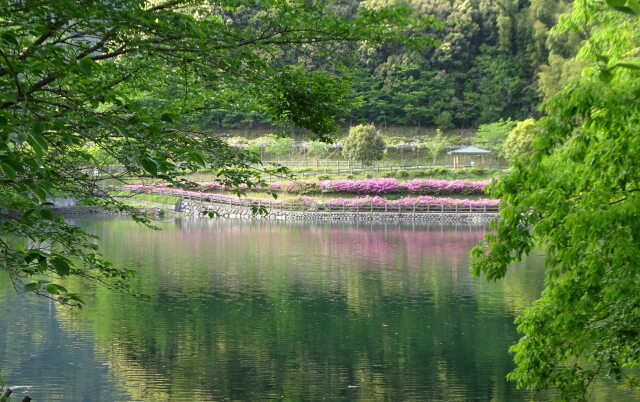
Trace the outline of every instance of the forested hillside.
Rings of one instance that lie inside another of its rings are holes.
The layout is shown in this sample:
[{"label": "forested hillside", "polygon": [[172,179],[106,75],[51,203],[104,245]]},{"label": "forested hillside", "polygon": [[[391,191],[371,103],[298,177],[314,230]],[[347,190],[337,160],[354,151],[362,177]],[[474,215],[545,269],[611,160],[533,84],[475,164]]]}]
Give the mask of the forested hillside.
[{"label": "forested hillside", "polygon": [[[366,120],[379,126],[437,127],[445,130],[453,128],[464,129],[508,118],[519,120],[538,115],[537,108],[541,100],[558,89],[569,79],[579,74],[580,68],[573,58],[581,41],[579,34],[554,34],[549,31],[557,22],[559,16],[570,9],[571,0],[332,0],[329,7],[343,16],[352,16],[367,9],[375,9],[386,6],[410,6],[422,15],[435,17],[439,23],[424,29],[422,35],[438,40],[438,45],[414,50],[392,44],[374,45],[364,42],[327,45],[318,44],[318,56],[312,59],[291,52],[275,56],[302,64],[315,70],[336,72],[347,71],[342,66],[357,67],[356,72],[341,76],[350,85],[352,96],[361,98],[360,108],[345,111],[342,117],[347,125]],[[246,128],[271,123],[256,110],[244,110],[240,106],[235,110],[213,108],[203,113],[196,125],[209,129]],[[344,57],[355,48],[357,57]],[[240,24],[251,21],[233,21]]]}]

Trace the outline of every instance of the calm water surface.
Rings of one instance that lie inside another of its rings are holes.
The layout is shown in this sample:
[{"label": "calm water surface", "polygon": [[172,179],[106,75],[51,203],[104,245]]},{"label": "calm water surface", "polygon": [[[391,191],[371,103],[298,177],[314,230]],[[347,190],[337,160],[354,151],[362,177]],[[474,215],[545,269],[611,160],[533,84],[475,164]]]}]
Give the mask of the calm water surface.
[{"label": "calm water surface", "polygon": [[[83,294],[89,306],[83,311],[71,311],[42,300],[17,294],[4,278],[0,283],[0,363],[5,381],[19,394],[26,391],[37,401],[83,401],[344,400],[495,401],[544,400],[548,397],[520,392],[503,378],[514,367],[506,350],[517,339],[513,318],[538,295],[542,285],[541,258],[535,256],[513,269],[505,280],[492,283],[470,278],[468,252],[486,232],[483,227],[335,225],[290,224],[190,219],[181,219],[163,225],[163,231],[152,231],[125,219],[84,218],[72,221],[99,236],[105,255],[117,264],[138,270],[135,288],[151,296],[149,303],[69,280],[66,286]],[[606,383],[591,394],[594,400],[626,400],[630,398]]]}]

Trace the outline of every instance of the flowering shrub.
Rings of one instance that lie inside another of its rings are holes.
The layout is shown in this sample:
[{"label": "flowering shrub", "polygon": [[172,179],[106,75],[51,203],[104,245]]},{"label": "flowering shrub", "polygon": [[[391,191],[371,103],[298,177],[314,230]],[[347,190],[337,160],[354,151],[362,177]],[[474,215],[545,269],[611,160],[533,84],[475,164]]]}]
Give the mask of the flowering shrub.
[{"label": "flowering shrub", "polygon": [[313,197],[300,197],[296,199],[282,200],[273,200],[262,198],[240,197],[230,195],[214,194],[203,191],[192,191],[162,186],[129,185],[124,187],[130,190],[145,191],[161,190],[170,192],[174,195],[205,199],[216,201],[228,202],[236,204],[241,203],[247,205],[259,203],[263,205],[277,207],[292,204],[301,204],[306,207],[320,209],[327,207],[330,209],[368,207],[383,208],[387,207],[393,209],[401,207],[428,206],[456,206],[481,208],[486,207],[497,207],[500,200],[490,199],[482,199],[474,200],[427,196],[405,197],[395,200],[390,200],[377,196],[367,196],[355,198],[339,198],[328,200],[323,200]]},{"label": "flowering shrub", "polygon": [[377,207],[392,206],[428,206],[426,205],[437,206],[444,205],[453,206],[458,205],[468,207],[493,207],[498,206],[500,200],[486,199],[471,200],[440,197],[423,196],[415,197],[406,197],[395,200],[390,200],[377,196],[366,196],[358,198],[339,198],[326,201],[328,205],[333,206],[344,205],[349,207],[364,206],[368,206],[372,205]]},{"label": "flowering shrub", "polygon": [[[395,178],[375,178],[359,180],[324,180],[316,182],[312,181],[293,181],[285,183],[279,182],[270,183],[265,189],[276,192],[281,191],[295,194],[326,193],[342,193],[378,195],[397,193],[408,193],[424,195],[459,194],[463,195],[482,194],[485,187],[490,184],[492,180],[479,181],[475,182],[466,180],[454,180],[416,179],[403,183],[398,182]],[[199,190],[205,192],[228,191],[237,190],[214,182],[209,183],[198,183],[200,186]],[[164,185],[156,185],[155,188],[168,188]],[[243,185],[239,189],[248,190],[247,186]],[[133,189],[136,184],[128,187]]]},{"label": "flowering shrub", "polygon": [[405,183],[401,183],[393,178],[374,178],[376,179],[354,180],[344,180],[322,181],[317,184],[322,192],[346,193],[369,194],[385,194],[403,192],[408,192],[416,194],[482,194],[484,187],[492,182],[489,180],[475,182],[464,180],[456,180],[450,181],[444,180],[422,179],[417,179],[411,180]]}]

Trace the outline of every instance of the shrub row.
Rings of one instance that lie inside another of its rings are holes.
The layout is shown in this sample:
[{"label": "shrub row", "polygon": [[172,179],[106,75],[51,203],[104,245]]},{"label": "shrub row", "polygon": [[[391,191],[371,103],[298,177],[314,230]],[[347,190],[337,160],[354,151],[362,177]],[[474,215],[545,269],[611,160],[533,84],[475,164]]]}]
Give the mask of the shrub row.
[{"label": "shrub row", "polygon": [[[283,200],[272,200],[261,198],[241,197],[219,194],[214,194],[203,191],[192,191],[174,188],[163,187],[162,190],[168,191],[177,196],[185,196],[215,200],[226,201],[242,201],[248,204],[255,203],[260,203],[263,205],[270,205],[305,204],[309,206],[321,206],[326,205],[335,207],[343,205],[348,207],[363,206],[370,206],[383,207],[386,205],[391,207],[400,205],[405,206],[424,206],[429,205],[434,206],[438,206],[442,205],[449,206],[459,205],[469,207],[494,207],[498,205],[499,200],[491,199],[483,199],[473,200],[442,197],[423,196],[413,197],[405,197],[395,200],[390,200],[377,196],[367,196],[355,198],[339,198],[328,200],[324,200],[313,197],[300,197],[295,199]],[[151,191],[161,189],[157,186],[131,185],[126,187],[131,190],[144,191]]]},{"label": "shrub row", "polygon": [[[255,190],[267,190],[275,192],[283,192],[295,194],[332,193],[377,195],[390,194],[401,194],[405,193],[421,195],[441,195],[445,194],[460,195],[483,194],[484,188],[492,182],[490,180],[480,181],[456,180],[415,179],[405,182],[400,182],[392,178],[376,178],[374,179],[352,180],[347,179],[339,180],[305,181],[277,182],[270,183],[266,188],[259,188]],[[200,183],[199,191],[205,192],[228,191],[236,190],[215,182]],[[156,185],[155,188],[167,188],[167,185]],[[246,186],[240,189],[248,190]]]}]

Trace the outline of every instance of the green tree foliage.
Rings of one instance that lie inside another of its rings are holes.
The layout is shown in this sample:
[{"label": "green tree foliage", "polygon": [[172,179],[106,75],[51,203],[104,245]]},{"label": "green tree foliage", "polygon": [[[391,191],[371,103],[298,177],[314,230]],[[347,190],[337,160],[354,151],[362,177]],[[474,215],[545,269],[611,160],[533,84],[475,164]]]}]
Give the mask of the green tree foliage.
[{"label": "green tree foliage", "polygon": [[308,144],[307,152],[317,158],[319,158],[323,157],[327,155],[329,151],[329,147],[328,144],[320,141],[310,141]]},{"label": "green tree foliage", "polygon": [[444,111],[438,115],[434,120],[434,122],[438,129],[443,130],[447,130],[453,128],[454,128],[454,126],[452,118],[452,113],[449,111]]},{"label": "green tree foliage", "polygon": [[508,160],[513,161],[528,154],[532,151],[531,146],[536,134],[536,120],[530,118],[516,123],[515,127],[510,131],[504,144],[504,155]]},{"label": "green tree foliage", "polygon": [[324,71],[315,71],[310,73],[300,66],[295,66],[281,71],[266,84],[276,91],[265,95],[263,112],[272,118],[275,122],[289,124],[295,127],[303,127],[313,132],[326,135],[320,138],[328,139],[327,135],[334,133],[337,128],[335,116],[339,115],[344,110],[353,106],[353,99],[348,98],[350,91],[350,86],[346,81],[335,77]]},{"label": "green tree foliage", "polygon": [[510,132],[516,126],[516,122],[509,120],[511,119],[505,120],[502,119],[493,123],[480,125],[474,139],[474,144],[481,147],[487,148],[497,153],[499,156],[503,156],[504,152],[504,144]]},{"label": "green tree foliage", "polygon": [[443,136],[441,130],[437,128],[435,136],[430,138],[423,143],[427,146],[429,154],[432,158],[432,162],[435,166],[438,157],[444,149],[445,145],[449,144],[449,139]]},{"label": "green tree foliage", "polygon": [[365,163],[369,163],[373,161],[381,160],[383,158],[386,145],[382,135],[376,129],[374,125],[358,125],[350,129],[347,137],[342,141],[343,155],[350,160],[361,161]]},{"label": "green tree foliage", "polygon": [[[52,197],[72,197],[90,205],[131,213],[140,222],[146,219],[108,195],[104,182],[129,178],[164,180],[178,186],[187,184],[177,178],[195,169],[211,169],[223,183],[235,186],[243,183],[252,186],[261,182],[255,154],[231,146],[219,138],[190,128],[204,110],[235,110],[268,114],[272,119],[307,129],[320,139],[331,135],[336,111],[349,106],[345,84],[322,71],[307,74],[300,61],[277,57],[295,49],[319,51],[322,45],[342,41],[368,40],[373,43],[390,40],[415,47],[428,42],[403,29],[408,23],[418,28],[431,20],[414,18],[408,8],[364,10],[349,20],[336,15],[318,4],[302,0],[279,1],[137,0],[96,1],[0,0],[0,214],[0,265],[16,286],[71,304],[81,302],[77,295],[50,281],[71,275],[96,280],[116,289],[125,290],[133,271],[113,266],[101,258],[92,236],[54,216],[46,207]],[[108,159],[123,166],[124,171],[114,176],[102,165]]]},{"label": "green tree foliage", "polygon": [[[329,7],[342,15],[351,16],[363,10],[375,10],[392,5],[412,6],[422,16],[434,17],[441,22],[414,29],[414,33],[437,39],[440,46],[424,48],[418,53],[394,44],[381,44],[368,41],[338,45],[328,48],[317,43],[309,46],[322,51],[314,52],[323,57],[311,57],[294,52],[278,53],[279,57],[318,71],[340,71],[343,65],[357,68],[357,72],[348,76],[363,103],[359,109],[342,114],[343,119],[352,121],[363,120],[373,122],[379,126],[395,125],[412,126],[434,126],[445,129],[451,126],[464,128],[508,118],[519,120],[535,115],[540,97],[537,83],[539,70],[560,67],[546,60],[550,52],[567,60],[573,57],[582,37],[576,33],[560,34],[552,30],[560,15],[568,10],[571,0],[532,0],[528,1],[506,0],[341,0],[329,2]],[[275,119],[268,120],[259,113],[251,114],[233,109],[224,111],[220,107],[199,121],[214,127],[235,127],[269,122],[279,124]],[[291,86],[284,80],[285,89],[293,99],[297,90],[303,90],[304,86]],[[346,57],[354,47],[358,53],[358,59]],[[344,96],[336,86],[336,97]],[[566,75],[575,70],[566,67]]]},{"label": "green tree foliage", "polygon": [[490,279],[503,278],[509,264],[540,246],[546,254],[546,282],[541,296],[518,320],[518,329],[524,335],[512,349],[518,367],[509,376],[519,387],[536,388],[557,387],[560,400],[584,400],[595,377],[604,376],[617,380],[628,379],[623,386],[640,391],[640,383],[624,369],[640,366],[640,297],[638,292],[640,243],[640,165],[637,160],[640,149],[640,56],[637,50],[640,43],[640,3],[633,0],[576,0],[572,16],[561,21],[560,29],[587,32],[589,37],[577,56],[587,65],[581,78],[555,94],[544,106],[547,116],[539,120],[532,153],[516,160],[512,172],[493,186],[492,196],[501,197],[501,216],[494,226],[496,232],[487,236],[484,244],[475,249],[473,271]]},{"label": "green tree foliage", "polygon": [[529,115],[529,112],[518,108],[517,99],[522,93],[532,90],[526,88],[526,83],[521,74],[520,61],[510,57],[496,53],[494,49],[483,47],[484,54],[479,55],[475,60],[475,64],[468,73],[472,80],[468,82],[468,91],[475,94],[473,113],[477,122],[483,124],[494,122],[506,116],[512,116],[519,118]]},{"label": "green tree foliage", "polygon": [[275,154],[279,159],[293,150],[293,146],[294,142],[293,138],[287,137],[278,136],[272,134],[265,136],[268,140],[265,145],[265,151]]},{"label": "green tree foliage", "polygon": [[582,62],[576,58],[566,59],[554,53],[549,55],[548,64],[542,66],[539,75],[538,88],[544,98],[547,99],[563,88],[569,83],[580,78],[580,74],[584,66]]}]

